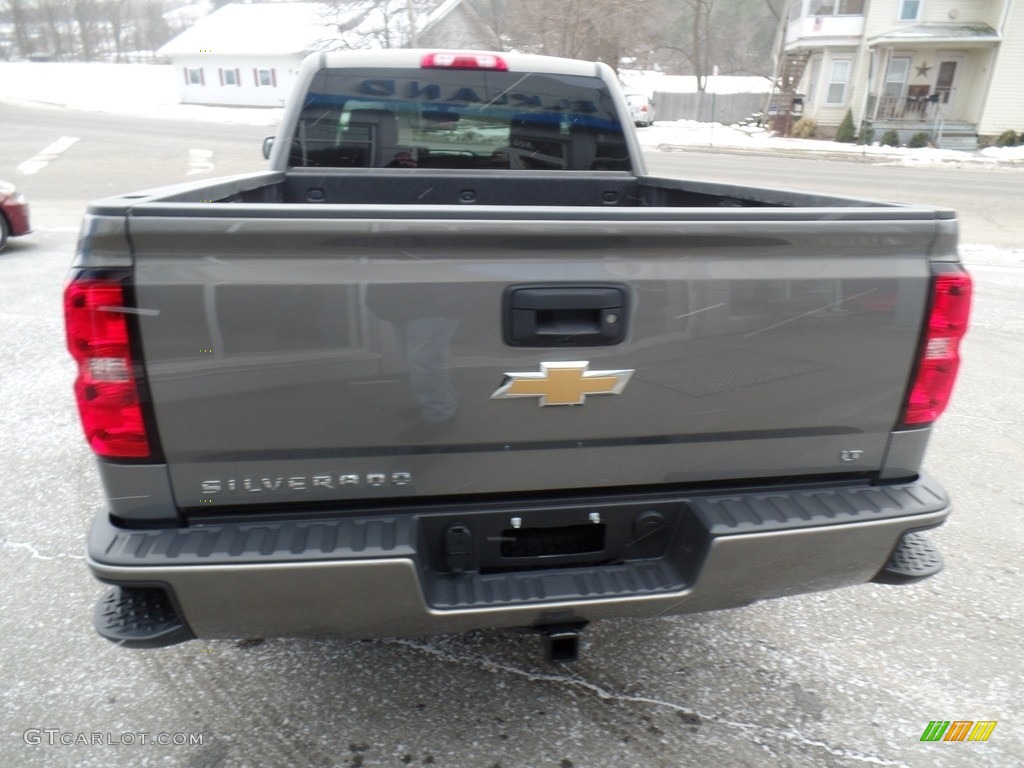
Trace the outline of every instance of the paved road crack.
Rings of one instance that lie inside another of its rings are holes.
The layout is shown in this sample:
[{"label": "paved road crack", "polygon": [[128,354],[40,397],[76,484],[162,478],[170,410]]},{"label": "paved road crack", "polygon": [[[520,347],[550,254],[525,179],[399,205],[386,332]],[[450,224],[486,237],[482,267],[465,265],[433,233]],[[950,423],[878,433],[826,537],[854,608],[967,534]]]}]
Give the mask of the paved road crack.
[{"label": "paved road crack", "polygon": [[911,768],[904,762],[832,745],[826,742],[805,737],[792,729],[776,728],[765,725],[731,720],[715,715],[704,714],[678,704],[660,699],[616,692],[577,677],[539,673],[496,662],[490,659],[450,653],[431,644],[407,639],[396,638],[379,641],[387,645],[395,645],[411,649],[447,663],[475,666],[496,674],[508,674],[521,677],[531,682],[544,682],[571,686],[602,700],[630,704],[641,704],[674,712],[689,720],[696,718],[703,722],[712,723],[748,734],[752,738],[760,741],[767,737],[773,737],[793,744],[820,749],[834,756],[871,765],[886,766],[896,768]]},{"label": "paved road crack", "polygon": [[15,549],[27,550],[33,559],[46,560],[55,560],[63,558],[78,560],[84,560],[85,556],[66,553],[59,553],[55,555],[44,555],[34,546],[28,543],[20,542],[13,542],[5,539],[0,543],[3,547]]}]

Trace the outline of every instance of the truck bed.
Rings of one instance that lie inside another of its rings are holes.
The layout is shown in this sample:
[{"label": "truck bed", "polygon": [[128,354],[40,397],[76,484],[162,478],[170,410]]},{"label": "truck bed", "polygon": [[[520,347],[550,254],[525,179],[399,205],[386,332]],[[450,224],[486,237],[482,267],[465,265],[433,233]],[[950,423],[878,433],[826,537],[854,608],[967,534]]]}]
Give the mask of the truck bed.
[{"label": "truck bed", "polygon": [[[774,208],[799,209],[801,218],[820,218],[841,208],[846,216],[878,218],[906,218],[955,219],[954,211],[830,195],[649,176],[638,177],[620,172],[443,171],[414,169],[318,169],[294,168],[287,171],[255,173],[208,182],[191,183],[95,201],[89,212],[116,215],[126,213],[130,207],[147,206],[137,210],[153,210],[154,204],[175,203],[284,205],[273,213],[291,216],[317,215],[310,206],[418,206],[453,205],[465,208],[484,206],[524,206],[541,208],[590,207],[595,217],[613,208],[701,209],[714,208]],[[670,213],[675,220],[686,214],[676,209]],[[342,214],[338,209],[328,208],[327,216]],[[666,216],[670,211],[658,210],[657,215]],[[178,209],[162,208],[168,215]]]}]

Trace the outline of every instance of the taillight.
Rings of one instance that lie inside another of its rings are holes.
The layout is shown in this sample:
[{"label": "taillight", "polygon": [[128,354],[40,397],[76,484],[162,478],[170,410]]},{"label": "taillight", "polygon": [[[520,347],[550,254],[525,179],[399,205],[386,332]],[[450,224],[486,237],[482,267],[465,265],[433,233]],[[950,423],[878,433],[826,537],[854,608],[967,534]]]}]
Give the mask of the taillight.
[{"label": "taillight", "polygon": [[967,273],[958,271],[936,275],[932,281],[931,308],[919,357],[915,376],[904,412],[903,423],[907,425],[920,425],[934,422],[946,408],[952,392],[960,361],[959,344],[967,329],[973,283]]},{"label": "taillight", "polygon": [[501,57],[493,54],[466,52],[435,52],[425,54],[421,60],[421,68],[463,69],[507,71],[508,67],[506,61]]},{"label": "taillight", "polygon": [[87,441],[96,453],[104,457],[143,458],[151,455],[131,356],[123,287],[118,281],[98,279],[83,279],[69,283],[63,295],[68,349],[80,367],[74,389]]}]

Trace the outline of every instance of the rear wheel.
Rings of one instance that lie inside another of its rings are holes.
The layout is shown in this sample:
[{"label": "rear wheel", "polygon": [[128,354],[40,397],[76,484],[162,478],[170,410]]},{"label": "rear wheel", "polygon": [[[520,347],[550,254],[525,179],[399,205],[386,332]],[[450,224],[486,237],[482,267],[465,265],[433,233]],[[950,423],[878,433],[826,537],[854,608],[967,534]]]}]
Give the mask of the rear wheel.
[{"label": "rear wheel", "polygon": [[8,236],[9,228],[6,220],[4,216],[0,213],[0,250],[2,250],[6,244]]}]

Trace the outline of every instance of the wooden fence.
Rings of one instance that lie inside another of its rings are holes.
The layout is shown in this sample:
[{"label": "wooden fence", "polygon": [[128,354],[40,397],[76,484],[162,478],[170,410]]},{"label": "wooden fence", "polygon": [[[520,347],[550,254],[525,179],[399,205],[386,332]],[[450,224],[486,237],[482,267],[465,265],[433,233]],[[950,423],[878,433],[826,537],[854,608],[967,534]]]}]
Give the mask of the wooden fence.
[{"label": "wooden fence", "polygon": [[653,97],[656,121],[692,120],[700,122],[718,122],[724,124],[734,123],[764,110],[768,95],[759,93],[744,93],[726,94],[663,92],[655,91]]}]

